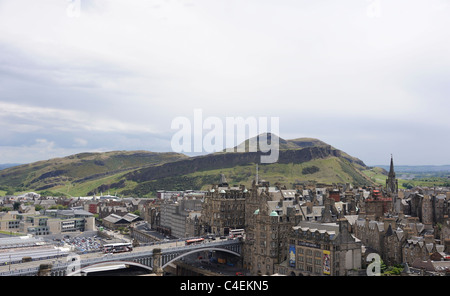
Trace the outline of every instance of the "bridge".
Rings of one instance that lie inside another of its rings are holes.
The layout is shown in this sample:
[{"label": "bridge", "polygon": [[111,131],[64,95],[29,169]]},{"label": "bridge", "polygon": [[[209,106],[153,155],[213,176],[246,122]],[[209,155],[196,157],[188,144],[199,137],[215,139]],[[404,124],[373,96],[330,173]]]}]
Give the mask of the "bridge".
[{"label": "bridge", "polygon": [[[126,266],[135,266],[143,268],[153,273],[159,273],[167,266],[171,263],[188,255],[203,251],[217,251],[226,252],[237,256],[241,256],[242,241],[238,240],[224,240],[220,241],[206,242],[200,244],[177,247],[160,247],[156,246],[151,249],[144,247],[136,247],[133,251],[119,254],[108,254],[98,253],[92,258],[86,258],[71,252],[67,257],[66,262],[52,264],[47,273],[52,276],[67,276],[84,275],[90,271],[99,270],[103,268],[122,268]],[[14,270],[0,272],[0,276],[37,276],[40,270],[40,261],[33,261],[39,266],[35,266],[27,268],[20,266]]]}]

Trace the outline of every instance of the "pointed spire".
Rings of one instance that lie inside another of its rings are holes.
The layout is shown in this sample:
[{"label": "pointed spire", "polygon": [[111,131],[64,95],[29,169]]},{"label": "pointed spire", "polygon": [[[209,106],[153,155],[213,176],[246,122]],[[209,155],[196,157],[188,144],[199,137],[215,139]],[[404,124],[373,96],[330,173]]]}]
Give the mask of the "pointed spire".
[{"label": "pointed spire", "polygon": [[389,176],[395,176],[394,167],[393,160],[393,156],[391,153],[391,158],[390,167]]},{"label": "pointed spire", "polygon": [[398,181],[396,178],[394,169],[393,158],[392,153],[391,155],[390,170],[388,176],[388,177],[386,180],[386,189],[388,194],[396,194],[398,191]]}]

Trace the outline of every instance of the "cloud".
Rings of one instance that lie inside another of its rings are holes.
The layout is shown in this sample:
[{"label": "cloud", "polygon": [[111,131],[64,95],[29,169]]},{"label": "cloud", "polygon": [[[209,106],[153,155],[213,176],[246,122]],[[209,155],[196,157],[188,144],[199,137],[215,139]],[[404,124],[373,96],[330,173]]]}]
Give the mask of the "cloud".
[{"label": "cloud", "polygon": [[0,146],[0,163],[8,163],[11,159],[16,160],[20,160],[19,164],[20,163],[26,163],[33,162],[39,160],[44,160],[56,157],[61,157],[69,155],[73,153],[81,152],[73,149],[69,151],[66,149],[56,146],[55,142],[47,140],[48,139],[39,138],[29,145]]},{"label": "cloud", "polygon": [[[44,138],[55,143],[55,147],[96,149],[145,147],[170,150],[170,121],[177,116],[191,117],[194,109],[201,107],[205,116],[216,116],[224,119],[228,116],[279,116],[281,136],[289,138],[305,135],[320,138],[350,153],[363,155],[366,162],[372,163],[381,161],[393,151],[383,143],[387,134],[396,147],[412,150],[409,139],[420,137],[435,140],[437,146],[449,144],[440,135],[450,133],[450,121],[446,114],[448,109],[450,50],[448,3],[442,0],[350,1],[345,3],[333,1],[273,1],[265,0],[233,1],[229,0],[131,1],[82,0],[78,16],[68,14],[69,1],[42,1],[0,1],[0,120],[4,145],[32,145],[35,139]],[[417,156],[404,159],[405,163],[424,162],[430,157],[417,148]],[[367,13],[373,3],[379,4],[379,16]],[[441,152],[438,156],[445,162],[446,155]]]},{"label": "cloud", "polygon": [[133,124],[114,119],[102,117],[101,115],[95,116],[91,114],[85,113],[79,111],[49,108],[0,102],[0,121],[4,118],[4,124],[10,126],[10,132],[27,132],[48,129],[67,132],[112,132],[143,133],[153,133],[157,132],[151,128],[150,124],[147,126]]},{"label": "cloud", "polygon": [[80,138],[75,138],[74,141],[75,145],[78,146],[82,147],[87,146],[88,142],[87,140]]}]

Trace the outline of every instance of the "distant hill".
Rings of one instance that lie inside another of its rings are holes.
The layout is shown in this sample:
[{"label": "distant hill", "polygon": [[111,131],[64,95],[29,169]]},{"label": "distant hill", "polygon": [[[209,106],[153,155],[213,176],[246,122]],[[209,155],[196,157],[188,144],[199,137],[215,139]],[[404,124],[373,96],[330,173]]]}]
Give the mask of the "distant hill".
[{"label": "distant hill", "polygon": [[344,158],[353,163],[361,166],[366,167],[363,161],[351,156],[344,152],[335,148],[328,144],[318,139],[312,138],[300,138],[288,140],[281,138],[276,135],[270,133],[266,133],[247,140],[233,148],[235,152],[239,149],[246,151],[251,151],[251,147],[254,150],[260,151],[259,146],[254,147],[249,143],[259,143],[259,140],[265,140],[260,138],[264,134],[269,144],[272,141],[278,141],[280,150],[298,150],[306,148],[319,147],[327,147],[332,150],[339,154],[339,156]]},{"label": "distant hill", "polygon": [[95,153],[82,153],[65,157],[35,162],[30,164],[25,164],[4,169],[0,173],[0,186],[8,186],[13,188],[17,191],[28,190],[40,191],[60,186],[79,184],[91,180],[93,180],[151,165],[187,158],[185,155],[176,153],[159,153],[144,151],[111,151],[113,152]]},{"label": "distant hill", "polygon": [[[401,165],[396,165],[395,167],[395,171],[401,173],[426,173],[445,172],[450,172],[450,165],[421,165],[417,166]],[[389,170],[389,165],[379,165],[376,167],[380,167]]]},{"label": "distant hill", "polygon": [[[255,166],[259,163],[259,176],[273,184],[278,183],[288,186],[310,182],[327,183],[351,183],[355,185],[370,185],[374,182],[361,171],[369,169],[362,161],[317,139],[305,138],[286,140],[268,133],[268,139],[278,140],[280,144],[278,162],[269,164],[260,164],[261,151],[249,152],[221,152],[192,157],[176,153],[156,153],[144,151],[122,151],[99,153],[85,153],[23,165],[0,171],[0,185],[8,185],[18,191],[47,191],[75,196],[98,194],[108,192],[131,196],[152,196],[159,190],[205,189],[219,181],[220,174],[225,174],[230,184],[242,184],[250,186],[255,177]],[[234,148],[253,142],[249,139]]]},{"label": "distant hill", "polygon": [[[290,140],[285,140],[274,135],[273,140],[279,139],[279,157],[278,162],[271,164],[261,164],[260,159],[262,154],[260,150],[250,149],[249,144],[253,142],[249,139],[234,148],[237,151],[240,146],[244,152],[220,152],[185,159],[137,170],[126,174],[122,177],[128,182],[134,182],[138,185],[132,189],[123,191],[124,194],[133,195],[146,195],[157,190],[205,189],[212,184],[218,182],[219,174],[225,174],[230,184],[242,184],[250,186],[256,175],[255,166],[259,163],[260,177],[274,184],[277,182],[283,185],[290,186],[311,181],[322,183],[350,183],[364,185],[372,185],[373,181],[361,172],[368,168],[362,161],[317,139],[305,138]],[[254,142],[258,144],[259,135]],[[272,139],[270,133],[267,138]]]},{"label": "distant hill", "polygon": [[12,167],[17,166],[22,164],[16,163],[7,163],[5,164],[0,164],[0,170],[1,170]]}]

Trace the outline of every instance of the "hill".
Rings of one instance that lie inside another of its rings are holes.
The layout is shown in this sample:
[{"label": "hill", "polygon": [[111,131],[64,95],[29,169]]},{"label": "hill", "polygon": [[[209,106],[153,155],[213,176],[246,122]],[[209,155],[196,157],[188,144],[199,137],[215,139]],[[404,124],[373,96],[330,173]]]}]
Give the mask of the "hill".
[{"label": "hill", "polygon": [[159,153],[144,151],[111,151],[113,152],[95,153],[81,153],[61,158],[57,158],[11,167],[0,171],[0,186],[4,187],[7,186],[17,191],[24,191],[28,190],[39,191],[56,188],[62,186],[81,184],[93,180],[115,175],[151,165],[187,158],[185,155],[176,153]]},{"label": "hill", "polygon": [[[188,157],[182,154],[172,153],[157,153],[142,151],[122,151],[99,153],[84,153],[15,167],[0,171],[0,186],[5,185],[11,186],[17,191],[47,191],[75,196],[98,194],[109,191],[127,196],[154,196],[157,190],[205,189],[217,182],[221,173],[225,174],[229,183],[250,186],[255,177],[255,167],[258,162],[260,178],[268,181],[272,184],[278,182],[283,185],[290,186],[311,181],[321,183],[351,183],[357,185],[370,185],[374,182],[361,171],[369,169],[362,161],[317,139],[305,138],[287,140],[268,134],[269,139],[279,141],[279,157],[277,163],[260,164],[262,152],[248,149],[244,152],[220,152],[194,157]],[[248,145],[252,139],[248,140],[235,147],[235,151],[243,145]]]},{"label": "hill", "polygon": [[[261,164],[260,159],[263,154],[259,149],[251,149],[250,143],[258,143],[259,136],[254,139],[249,139],[234,148],[234,152],[221,152],[184,159],[127,173],[122,177],[128,182],[135,182],[136,186],[132,189],[122,191],[122,194],[144,196],[160,190],[206,189],[210,185],[219,182],[219,174],[225,174],[229,183],[250,186],[255,177],[255,165],[259,164],[261,177],[273,184],[277,182],[287,186],[301,183],[314,182],[331,184],[336,183],[349,183],[363,185],[372,185],[373,181],[361,172],[368,168],[362,161],[319,140],[310,138],[302,138],[291,140],[285,140],[269,134],[266,138],[279,141],[279,157],[277,163]],[[242,152],[237,152],[240,147]]]},{"label": "hill", "polygon": [[12,167],[17,166],[22,164],[16,163],[6,163],[4,164],[0,164],[0,170],[1,170]]}]

